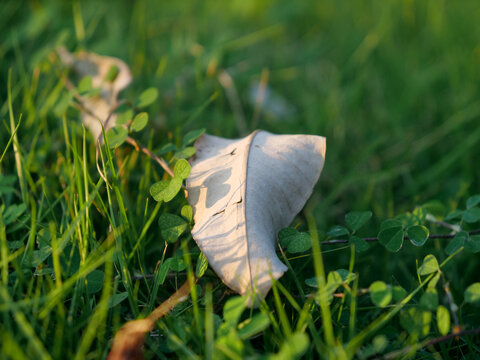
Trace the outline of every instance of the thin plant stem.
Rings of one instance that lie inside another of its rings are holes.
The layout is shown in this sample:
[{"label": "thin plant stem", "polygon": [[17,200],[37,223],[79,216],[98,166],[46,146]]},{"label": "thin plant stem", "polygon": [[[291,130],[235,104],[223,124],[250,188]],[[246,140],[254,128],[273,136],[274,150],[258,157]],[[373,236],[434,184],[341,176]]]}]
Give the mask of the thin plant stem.
[{"label": "thin plant stem", "polygon": [[480,328],[474,328],[476,329],[467,330],[455,333],[448,334],[443,336],[431,339],[425,341],[408,347],[403,349],[391,352],[382,357],[381,359],[395,359],[414,351],[416,351],[426,347],[440,343],[445,342],[452,339],[457,339],[463,336],[466,336],[480,334]]},{"label": "thin plant stem", "polygon": [[[331,240],[324,241],[320,244],[323,245],[329,245],[344,244],[349,242],[349,240],[347,239],[333,239]],[[455,234],[435,234],[428,236],[428,239],[449,239],[453,238],[457,235]],[[362,239],[365,241],[370,242],[376,242],[378,241],[378,237],[367,237]],[[480,234],[480,229],[476,229],[468,232],[469,235],[475,235]],[[404,236],[404,240],[409,240],[409,236]]]},{"label": "thin plant stem", "polygon": [[141,151],[150,157],[158,163],[172,178],[174,177],[174,173],[173,172],[169,167],[165,160],[159,157],[151,151],[146,147],[140,144],[134,139],[128,136],[127,135],[126,142],[128,143],[134,147],[137,151]]}]

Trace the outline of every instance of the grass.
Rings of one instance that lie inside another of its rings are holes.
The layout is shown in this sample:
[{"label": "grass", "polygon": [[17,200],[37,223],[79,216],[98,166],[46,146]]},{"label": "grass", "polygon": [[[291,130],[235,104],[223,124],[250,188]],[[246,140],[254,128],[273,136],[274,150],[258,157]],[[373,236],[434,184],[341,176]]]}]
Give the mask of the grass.
[{"label": "grass", "polygon": [[[119,57],[131,67],[134,81],[120,96],[133,102],[144,89],[156,87],[160,98],[146,109],[150,116],[148,128],[135,135],[139,142],[172,163],[172,152],[161,150],[168,143],[181,147],[184,134],[204,127],[208,133],[233,138],[260,127],[273,132],[317,134],[327,136],[326,164],[314,194],[293,225],[311,234],[313,249],[301,254],[285,254],[289,269],[258,310],[244,310],[210,268],[198,282],[192,297],[177,306],[146,338],[145,358],[261,357],[276,354],[279,358],[306,357],[355,358],[406,351],[402,356],[421,358],[474,356],[480,352],[477,333],[422,348],[423,342],[440,337],[435,310],[426,310],[419,305],[427,284],[416,272],[426,254],[434,254],[442,266],[437,287],[439,305],[459,307],[449,315],[465,330],[479,328],[478,306],[464,301],[466,288],[478,280],[480,265],[477,255],[462,250],[452,258],[445,253],[446,239],[436,239],[419,248],[407,243],[395,254],[377,244],[358,254],[348,246],[322,247],[321,257],[318,244],[333,225],[343,225],[346,212],[372,210],[373,219],[357,232],[359,236],[376,236],[383,220],[412,211],[422,204],[440,219],[456,208],[464,209],[466,199],[480,191],[480,139],[479,116],[480,51],[479,6],[476,1],[449,2],[369,1],[306,1],[160,2],[142,0],[133,2],[51,1],[3,1],[0,13],[0,328],[1,358],[106,358],[116,331],[129,320],[145,317],[180,287],[198,262],[199,250],[186,232],[177,243],[165,245],[157,221],[161,213],[179,214],[186,200],[179,195],[169,204],[155,202],[149,192],[150,186],[166,176],[155,161],[126,144],[114,150],[103,148],[99,162],[109,185],[97,173],[94,140],[79,120],[79,111],[72,107],[62,114],[58,109],[65,91],[62,68],[51,58],[56,45]],[[406,289],[410,297],[381,309],[372,302],[367,288],[377,280]],[[345,297],[329,300],[325,292],[331,270],[348,269],[357,276],[337,288]],[[429,331],[408,331],[404,314],[411,308],[432,314]],[[254,89],[266,85],[267,95],[261,107]],[[183,259],[174,270],[163,265],[167,259]],[[448,231],[438,225],[428,224],[432,234]],[[460,223],[466,231],[479,227],[479,223]],[[304,283],[316,277],[320,291]]]}]

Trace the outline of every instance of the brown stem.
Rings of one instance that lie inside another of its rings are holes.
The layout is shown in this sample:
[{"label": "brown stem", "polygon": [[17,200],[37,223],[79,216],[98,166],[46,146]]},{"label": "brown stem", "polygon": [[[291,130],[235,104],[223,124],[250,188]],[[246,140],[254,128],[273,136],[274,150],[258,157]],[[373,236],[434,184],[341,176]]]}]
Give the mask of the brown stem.
[{"label": "brown stem", "polygon": [[[130,278],[134,281],[148,279],[153,279],[155,276],[155,274],[146,274],[142,275],[134,275]],[[186,272],[179,272],[177,273],[170,273],[165,276],[168,278],[176,278],[180,276],[185,276],[186,274]]]},{"label": "brown stem", "polygon": [[409,353],[413,350],[417,350],[436,344],[447,341],[454,338],[458,338],[464,336],[480,334],[480,327],[475,329],[467,330],[459,332],[446,335],[432,339],[426,341],[417,345],[412,346],[399,350],[391,352],[382,357],[382,359],[395,359],[401,356]]},{"label": "brown stem", "polygon": [[138,152],[140,150],[156,161],[172,178],[174,177],[174,173],[173,172],[165,161],[152,152],[147,148],[140,144],[134,139],[128,136],[126,139],[126,142],[133,146]]},{"label": "brown stem", "polygon": [[427,215],[427,221],[429,221],[438,226],[441,226],[449,229],[453,231],[458,232],[459,226],[457,225],[453,225],[443,221],[439,220],[432,216],[431,217]]},{"label": "brown stem", "polygon": [[449,287],[449,283],[448,282],[444,284],[444,289],[448,303],[449,303],[450,311],[451,312],[454,325],[454,328],[459,328],[459,323],[457,315],[458,306],[455,304]]},{"label": "brown stem", "polygon": [[[334,239],[332,240],[324,241],[320,244],[323,245],[327,245],[344,244],[349,242],[349,240],[347,239]],[[436,234],[428,236],[428,239],[448,239],[452,238],[456,236],[456,234]],[[378,241],[378,237],[367,237],[362,239],[365,241],[370,242],[374,242]],[[480,234],[480,229],[476,229],[468,232],[469,235],[473,235]],[[409,236],[404,236],[404,240],[409,240]]]}]

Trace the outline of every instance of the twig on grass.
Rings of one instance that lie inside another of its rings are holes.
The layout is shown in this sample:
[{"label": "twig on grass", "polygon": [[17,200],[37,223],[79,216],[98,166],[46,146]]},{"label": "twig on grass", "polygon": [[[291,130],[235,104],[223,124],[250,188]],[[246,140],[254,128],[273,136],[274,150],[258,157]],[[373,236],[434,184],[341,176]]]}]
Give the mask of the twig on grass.
[{"label": "twig on grass", "polygon": [[413,351],[416,351],[426,347],[440,343],[445,342],[454,338],[458,340],[462,336],[466,336],[480,334],[480,327],[475,329],[467,330],[455,333],[455,332],[450,334],[428,340],[421,343],[410,346],[403,349],[391,352],[380,358],[386,360],[399,358],[400,356],[405,355]]},{"label": "twig on grass", "polygon": [[455,333],[455,329],[460,329],[459,321],[457,315],[458,306],[455,303],[452,296],[448,282],[447,281],[444,285],[444,289],[448,303],[450,308],[450,312],[451,312],[454,325],[454,331]]},{"label": "twig on grass", "polygon": [[[324,241],[320,244],[323,245],[347,244],[350,241],[347,239],[333,239],[331,240]],[[428,236],[427,240],[428,239],[449,239],[453,238],[457,235],[455,234],[435,234]],[[367,237],[362,239],[365,241],[370,242],[376,242],[378,241],[378,237]],[[480,229],[476,229],[468,232],[469,235],[473,235],[480,234]],[[404,240],[408,240],[411,239],[407,236],[404,236]]]},{"label": "twig on grass", "polygon": [[[134,281],[148,279],[153,279],[155,278],[155,274],[146,274],[142,275],[132,275],[131,279]],[[181,276],[185,276],[188,274],[185,272],[179,272],[177,273],[170,273],[166,274],[166,278],[177,278]]]},{"label": "twig on grass", "polygon": [[126,141],[128,143],[134,147],[137,151],[141,151],[143,152],[157,162],[172,178],[174,177],[174,173],[173,172],[169,167],[165,160],[162,159],[155,154],[146,147],[140,144],[134,139],[129,136],[127,136]]}]

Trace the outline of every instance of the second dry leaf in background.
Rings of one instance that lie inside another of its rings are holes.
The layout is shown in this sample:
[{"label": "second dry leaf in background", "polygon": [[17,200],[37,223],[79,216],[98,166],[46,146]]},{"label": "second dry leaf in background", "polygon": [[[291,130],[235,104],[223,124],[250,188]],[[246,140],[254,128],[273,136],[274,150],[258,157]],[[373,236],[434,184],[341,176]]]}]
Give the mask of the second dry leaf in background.
[{"label": "second dry leaf in background", "polygon": [[67,66],[73,69],[79,78],[87,79],[91,78],[91,87],[100,91],[93,96],[87,96],[80,94],[84,106],[93,113],[82,112],[81,117],[83,122],[91,132],[95,140],[101,138],[102,130],[101,121],[106,131],[116,125],[117,114],[110,114],[115,109],[119,92],[128,86],[132,80],[132,76],[127,64],[118,58],[103,56],[83,51],[73,54],[69,52],[66,48],[60,47],[57,52],[62,62]]}]

